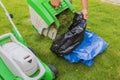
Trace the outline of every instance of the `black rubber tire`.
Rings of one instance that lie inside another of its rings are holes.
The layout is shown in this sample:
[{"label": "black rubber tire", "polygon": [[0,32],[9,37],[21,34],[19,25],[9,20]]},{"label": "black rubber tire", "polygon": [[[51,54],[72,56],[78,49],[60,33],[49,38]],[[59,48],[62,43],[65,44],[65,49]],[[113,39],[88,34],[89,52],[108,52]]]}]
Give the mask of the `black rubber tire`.
[{"label": "black rubber tire", "polygon": [[36,53],[32,47],[27,47],[34,53],[32,54],[36,55]]},{"label": "black rubber tire", "polygon": [[54,79],[52,80],[55,80],[56,79],[58,75],[58,71],[57,70],[53,65],[49,64],[48,65],[49,69],[50,68],[54,75]]}]

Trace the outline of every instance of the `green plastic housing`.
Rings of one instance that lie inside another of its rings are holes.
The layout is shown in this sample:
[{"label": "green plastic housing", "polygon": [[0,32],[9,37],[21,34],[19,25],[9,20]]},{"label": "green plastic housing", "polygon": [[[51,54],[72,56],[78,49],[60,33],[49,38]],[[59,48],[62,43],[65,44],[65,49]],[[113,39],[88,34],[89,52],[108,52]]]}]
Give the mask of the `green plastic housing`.
[{"label": "green plastic housing", "polygon": [[[10,71],[1,58],[0,59],[0,80],[25,80],[21,78],[16,76]],[[46,71],[43,77],[42,77],[38,80],[53,80],[54,78],[54,77],[53,73],[47,65],[40,60],[40,61],[44,67]],[[36,74],[35,74],[32,76],[36,76]]]},{"label": "green plastic housing", "polygon": [[49,26],[53,23],[55,22],[57,28],[59,28],[60,24],[56,16],[57,15],[64,11],[64,10],[68,9],[73,10],[74,9],[72,5],[69,0],[61,0],[61,4],[59,9],[55,9],[50,3],[50,0],[27,0],[28,3],[30,7],[31,7],[35,10],[38,15],[42,17],[42,18],[48,25]]},{"label": "green plastic housing", "polygon": [[0,57],[0,80],[24,80],[21,78],[13,75],[13,74],[4,63],[2,59]]}]

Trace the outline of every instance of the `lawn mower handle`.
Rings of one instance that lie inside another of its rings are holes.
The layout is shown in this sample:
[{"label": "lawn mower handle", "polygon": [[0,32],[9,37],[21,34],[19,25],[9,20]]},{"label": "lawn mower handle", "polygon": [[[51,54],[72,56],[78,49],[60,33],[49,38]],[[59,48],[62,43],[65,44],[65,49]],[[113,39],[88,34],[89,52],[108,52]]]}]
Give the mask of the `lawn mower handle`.
[{"label": "lawn mower handle", "polygon": [[7,10],[1,1],[0,0],[0,5],[3,9],[5,11],[6,15],[8,18],[8,19],[15,30],[17,32],[18,36],[20,36],[21,38],[21,36],[15,25],[12,20]]},{"label": "lawn mower handle", "polygon": [[7,10],[1,1],[0,0],[0,5],[3,9],[5,11],[6,15],[12,26],[13,27],[12,32],[19,42],[23,43],[26,47],[27,45],[26,41],[25,41],[20,33],[13,22]]}]

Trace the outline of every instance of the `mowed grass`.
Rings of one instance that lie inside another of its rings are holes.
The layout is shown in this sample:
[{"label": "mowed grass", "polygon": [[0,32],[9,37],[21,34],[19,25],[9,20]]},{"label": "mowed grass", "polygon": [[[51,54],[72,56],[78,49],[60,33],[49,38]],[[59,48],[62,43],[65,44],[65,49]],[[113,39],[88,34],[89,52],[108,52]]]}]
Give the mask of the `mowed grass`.
[{"label": "mowed grass", "polygon": [[[89,16],[87,29],[93,32],[94,32],[100,36],[106,41],[110,44],[109,45],[107,49],[103,52],[103,54],[98,55],[95,59],[94,64],[92,67],[88,67],[85,65],[81,63],[73,64],[71,64],[67,61],[59,57],[58,57],[50,51],[50,47],[53,41],[47,37],[42,36],[37,33],[32,27],[32,25],[30,21],[29,11],[27,3],[25,0],[2,0],[2,1],[10,13],[12,13],[14,16],[13,20],[20,32],[23,36],[28,44],[30,46],[34,49],[37,55],[41,60],[47,64],[53,64],[57,69],[59,73],[57,80],[120,80],[120,39],[119,41],[120,37],[120,6],[113,5],[108,3],[104,3],[98,0],[89,0]],[[6,17],[1,7],[0,9],[0,35],[2,35],[11,31],[12,26],[11,26]],[[80,12],[81,9],[80,0],[74,0],[73,3],[73,4],[75,8],[74,12]],[[61,22],[63,26],[62,25],[58,33],[60,34],[66,31],[68,25],[65,26],[66,23],[65,20],[62,20],[64,18],[62,17]]]}]

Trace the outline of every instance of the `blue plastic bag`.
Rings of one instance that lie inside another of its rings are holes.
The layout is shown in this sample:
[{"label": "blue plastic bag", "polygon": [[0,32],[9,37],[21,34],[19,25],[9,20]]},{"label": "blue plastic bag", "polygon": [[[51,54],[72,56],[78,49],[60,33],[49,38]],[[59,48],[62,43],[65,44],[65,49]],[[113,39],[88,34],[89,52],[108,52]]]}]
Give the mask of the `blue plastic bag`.
[{"label": "blue plastic bag", "polygon": [[101,53],[107,48],[108,44],[107,42],[106,42],[100,37],[94,33],[89,31],[85,31],[85,34],[83,42],[74,50],[69,54],[68,54],[63,57],[71,63],[76,63],[81,62],[89,66],[92,66],[94,61],[94,59],[97,55]]}]

